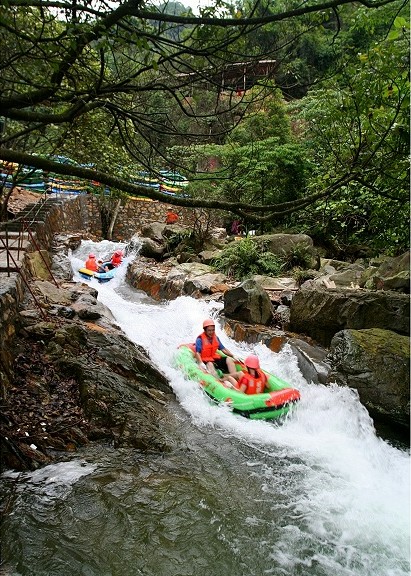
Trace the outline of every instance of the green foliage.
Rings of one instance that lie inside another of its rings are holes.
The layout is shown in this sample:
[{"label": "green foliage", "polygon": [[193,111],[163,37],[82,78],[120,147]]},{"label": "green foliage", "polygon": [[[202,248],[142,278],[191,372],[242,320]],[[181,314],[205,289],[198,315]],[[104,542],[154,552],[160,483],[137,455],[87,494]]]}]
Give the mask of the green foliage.
[{"label": "green foliage", "polygon": [[173,234],[166,238],[165,242],[166,244],[166,253],[172,253],[179,247],[181,248],[183,245],[185,251],[194,253],[194,250],[192,246],[192,242],[194,238],[194,234],[192,230],[181,229],[173,233]]},{"label": "green foliage", "polygon": [[241,121],[232,131],[227,140],[228,143],[237,144],[241,146],[271,138],[277,138],[278,144],[285,144],[291,140],[291,135],[290,120],[287,113],[287,107],[280,90],[268,82],[263,88],[259,87],[255,87],[247,92],[244,97],[244,113]]},{"label": "green foliage", "polygon": [[261,251],[254,241],[249,238],[246,238],[238,241],[235,241],[227,247],[217,259],[213,263],[213,267],[218,270],[231,277],[238,279],[243,279],[252,275],[261,274],[273,276],[277,276],[281,273],[282,267],[280,259],[272,253]]},{"label": "green foliage", "polygon": [[373,253],[385,252],[397,254],[407,250],[409,245],[409,29],[408,19],[394,11],[394,5],[374,12],[370,20],[368,11],[355,11],[353,31],[363,31],[371,35],[377,31],[385,37],[356,55],[350,66],[340,74],[313,91],[299,103],[301,110],[300,119],[305,130],[303,136],[310,154],[317,167],[310,183],[310,189],[322,189],[350,173],[350,178],[333,197],[319,202],[293,218],[293,223],[300,222],[301,230],[330,242],[342,250],[351,244],[366,244]]},{"label": "green foliage", "polygon": [[283,257],[283,265],[286,270],[290,270],[296,267],[305,269],[310,267],[312,259],[312,255],[309,250],[308,247],[302,244],[298,244],[290,248],[289,252]]}]

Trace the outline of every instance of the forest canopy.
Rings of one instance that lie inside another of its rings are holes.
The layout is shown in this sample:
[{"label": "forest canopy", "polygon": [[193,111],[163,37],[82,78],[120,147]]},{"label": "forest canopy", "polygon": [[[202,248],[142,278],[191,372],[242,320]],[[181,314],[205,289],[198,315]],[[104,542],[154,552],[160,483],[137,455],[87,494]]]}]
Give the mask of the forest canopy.
[{"label": "forest canopy", "polygon": [[[0,160],[97,182],[120,193],[142,196],[179,205],[227,210],[252,223],[293,226],[349,242],[362,241],[372,235],[376,250],[400,251],[408,245],[409,145],[409,30],[408,3],[395,0],[352,2],[345,0],[299,3],[289,0],[226,3],[219,0],[196,15],[177,1],[160,5],[139,1],[100,2],[11,0],[0,8],[0,31],[2,48],[0,111]],[[155,176],[164,168],[184,174],[191,181],[184,193],[171,196],[136,183],[135,174],[145,171]],[[63,164],[57,158],[64,155],[76,162]],[[7,194],[2,187],[3,209]]]}]

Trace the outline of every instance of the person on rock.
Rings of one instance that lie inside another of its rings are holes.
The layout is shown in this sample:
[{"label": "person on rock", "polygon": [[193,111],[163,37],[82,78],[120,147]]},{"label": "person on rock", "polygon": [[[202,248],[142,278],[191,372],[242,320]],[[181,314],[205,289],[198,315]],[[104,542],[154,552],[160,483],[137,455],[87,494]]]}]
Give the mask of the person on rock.
[{"label": "person on rock", "polygon": [[98,266],[96,261],[96,257],[94,253],[90,253],[85,263],[85,268],[91,271],[96,272],[98,271]]},{"label": "person on rock", "polygon": [[247,372],[239,372],[240,376],[238,381],[235,387],[246,394],[258,394],[264,392],[267,381],[267,377],[264,372],[260,368],[259,358],[255,355],[249,355],[244,361],[245,367],[247,368]]},{"label": "person on rock", "polygon": [[[234,361],[234,356],[222,343],[215,333],[215,322],[211,319],[206,319],[203,323],[203,332],[197,338],[195,344],[195,356],[200,366],[219,380],[218,369],[224,374],[223,379],[228,381],[232,387],[236,386],[238,377]],[[222,357],[216,352],[219,350],[226,356]]]},{"label": "person on rock", "polygon": [[166,219],[166,224],[175,224],[179,219],[179,218],[178,214],[174,212],[172,208],[167,208]]}]

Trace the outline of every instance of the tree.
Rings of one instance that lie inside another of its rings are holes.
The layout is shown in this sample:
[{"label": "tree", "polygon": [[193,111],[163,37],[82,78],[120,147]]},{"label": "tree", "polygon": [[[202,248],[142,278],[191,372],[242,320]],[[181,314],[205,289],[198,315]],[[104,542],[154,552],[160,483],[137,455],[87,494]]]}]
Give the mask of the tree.
[{"label": "tree", "polygon": [[[300,19],[299,36],[311,27],[310,18],[325,22],[350,0],[332,0],[295,6],[292,1],[281,3],[275,9],[268,3],[257,3],[240,12],[217,1],[215,7],[204,8],[199,18],[188,14],[170,14],[147,2],[132,0],[113,2],[85,0],[82,5],[76,0],[61,1],[10,0],[0,10],[0,32],[3,58],[0,77],[0,106],[4,119],[0,142],[0,159],[59,173],[93,180],[130,194],[136,194],[180,205],[225,209],[240,213],[244,210],[266,220],[301,209],[319,198],[327,197],[355,177],[351,164],[325,188],[293,201],[265,206],[200,198],[173,197],[133,184],[130,178],[119,175],[113,161],[109,167],[98,168],[98,155],[92,159],[93,167],[61,164],[50,159],[72,135],[74,129],[88,121],[92,124],[102,115],[107,137],[118,139],[130,162],[150,168],[153,159],[167,161],[165,149],[155,134],[170,139],[179,136],[179,126],[166,114],[171,102],[189,119],[203,118],[203,131],[183,134],[186,141],[202,142],[210,138],[208,118],[214,123],[213,132],[216,138],[227,133],[237,122],[238,99],[228,96],[222,111],[218,95],[222,89],[222,75],[234,70],[233,63],[246,60],[252,62],[275,55],[265,46],[260,49],[257,43],[250,53],[243,39],[268,25]],[[215,90],[215,105],[212,113],[193,110],[187,97],[195,88]],[[370,11],[396,0],[361,0]],[[154,95],[162,107],[154,111],[152,105]]]},{"label": "tree", "polygon": [[[327,82],[299,103],[306,130],[305,139],[311,150],[311,156],[317,164],[317,175],[310,185],[321,188],[345,171],[347,165],[351,166],[352,177],[333,199],[319,203],[314,210],[307,210],[304,216],[305,222],[312,228],[320,229],[342,246],[351,242],[366,242],[377,251],[389,245],[392,251],[400,252],[408,248],[409,240],[409,123],[409,20],[397,15],[390,31],[382,42],[375,43],[366,51],[358,54],[356,58],[340,77]],[[362,29],[376,26],[365,14],[358,13],[356,17],[358,26]]]}]

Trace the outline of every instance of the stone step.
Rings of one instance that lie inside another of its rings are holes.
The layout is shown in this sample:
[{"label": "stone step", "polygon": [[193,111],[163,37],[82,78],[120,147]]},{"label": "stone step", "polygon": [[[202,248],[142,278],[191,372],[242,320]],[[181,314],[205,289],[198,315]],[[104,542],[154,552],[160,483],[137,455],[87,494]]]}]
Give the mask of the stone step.
[{"label": "stone step", "polygon": [[0,237],[0,253],[8,250],[13,251],[24,250],[30,246],[30,241],[24,238],[21,242],[17,239],[10,240],[10,237],[7,242],[6,239],[2,239]]},{"label": "stone step", "polygon": [[12,240],[19,239],[17,238],[22,237],[23,239],[27,239],[30,237],[29,236],[28,232],[22,232],[7,230],[0,230],[0,238],[9,239],[9,241]]}]

